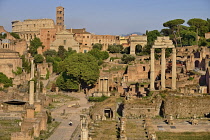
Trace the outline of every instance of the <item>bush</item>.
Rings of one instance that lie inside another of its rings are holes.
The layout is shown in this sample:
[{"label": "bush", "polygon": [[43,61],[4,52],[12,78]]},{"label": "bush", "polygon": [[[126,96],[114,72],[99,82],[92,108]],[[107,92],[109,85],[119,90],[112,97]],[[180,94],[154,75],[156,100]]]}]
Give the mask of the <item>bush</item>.
[{"label": "bush", "polygon": [[1,72],[0,73],[0,83],[3,83],[5,88],[6,87],[12,86],[12,79],[11,78],[9,79],[6,75]]},{"label": "bush", "polygon": [[102,102],[110,97],[103,96],[101,97],[89,97],[88,101],[91,102]]}]

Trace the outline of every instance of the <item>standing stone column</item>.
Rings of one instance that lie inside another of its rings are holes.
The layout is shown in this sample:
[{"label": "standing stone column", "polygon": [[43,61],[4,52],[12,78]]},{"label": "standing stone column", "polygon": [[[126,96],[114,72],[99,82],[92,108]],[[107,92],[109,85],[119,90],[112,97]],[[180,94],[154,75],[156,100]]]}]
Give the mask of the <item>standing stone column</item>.
[{"label": "standing stone column", "polygon": [[173,48],[172,51],[173,51],[172,54],[172,89],[174,89],[175,91],[176,87],[176,48]]},{"label": "standing stone column", "polygon": [[88,123],[87,116],[82,114],[81,116],[80,114],[80,119],[81,133],[81,140],[88,140]]},{"label": "standing stone column", "polygon": [[165,88],[165,71],[166,64],[165,60],[166,62],[165,57],[165,48],[162,48],[161,55],[161,89],[164,90]]},{"label": "standing stone column", "polygon": [[34,81],[30,81],[30,84],[29,89],[30,87],[29,92],[29,105],[34,105]]},{"label": "standing stone column", "polygon": [[151,61],[150,68],[150,90],[155,90],[154,84],[155,80],[154,71],[154,65],[155,61],[154,58],[155,60],[154,55],[154,48],[151,48],[151,55],[150,59],[151,57],[150,63]]},{"label": "standing stone column", "polygon": [[34,59],[32,58],[30,58],[31,62],[31,78],[29,79],[33,79],[34,77]]}]

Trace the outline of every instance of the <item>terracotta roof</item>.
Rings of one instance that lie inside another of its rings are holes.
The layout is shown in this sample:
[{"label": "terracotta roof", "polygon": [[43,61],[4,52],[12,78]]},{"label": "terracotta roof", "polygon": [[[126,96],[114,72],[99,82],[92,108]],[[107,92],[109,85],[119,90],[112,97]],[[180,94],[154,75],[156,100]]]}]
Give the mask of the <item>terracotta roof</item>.
[{"label": "terracotta roof", "polygon": [[79,34],[89,34],[91,33],[87,32],[85,28],[82,29],[65,29],[68,30],[70,33],[71,31],[72,30],[72,33]]}]

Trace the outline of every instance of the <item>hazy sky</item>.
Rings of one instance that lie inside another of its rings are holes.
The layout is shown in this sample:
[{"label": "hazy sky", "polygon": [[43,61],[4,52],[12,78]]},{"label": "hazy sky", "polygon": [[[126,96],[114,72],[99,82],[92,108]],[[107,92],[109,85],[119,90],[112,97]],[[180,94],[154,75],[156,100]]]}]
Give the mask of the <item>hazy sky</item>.
[{"label": "hazy sky", "polygon": [[7,31],[11,32],[11,21],[15,20],[36,19],[46,18],[55,19],[55,10],[57,6],[63,6],[65,9],[65,24],[67,29],[72,28],[86,28],[87,31],[97,34],[107,34],[118,35],[135,32],[140,32],[145,33],[147,29],[150,31],[155,29],[160,30],[163,28],[162,24],[166,21],[179,18],[183,19],[187,22],[190,18],[200,18],[205,19],[210,18],[210,0],[0,0],[0,26],[4,26]]}]

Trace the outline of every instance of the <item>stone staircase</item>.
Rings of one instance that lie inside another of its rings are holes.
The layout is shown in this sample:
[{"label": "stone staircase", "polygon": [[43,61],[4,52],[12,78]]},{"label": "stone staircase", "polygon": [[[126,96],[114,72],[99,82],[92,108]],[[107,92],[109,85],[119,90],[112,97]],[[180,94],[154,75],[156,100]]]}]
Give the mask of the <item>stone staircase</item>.
[{"label": "stone staircase", "polygon": [[144,121],[141,119],[127,119],[126,124],[126,132],[127,140],[148,140],[148,139],[143,126]]}]

